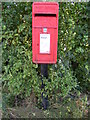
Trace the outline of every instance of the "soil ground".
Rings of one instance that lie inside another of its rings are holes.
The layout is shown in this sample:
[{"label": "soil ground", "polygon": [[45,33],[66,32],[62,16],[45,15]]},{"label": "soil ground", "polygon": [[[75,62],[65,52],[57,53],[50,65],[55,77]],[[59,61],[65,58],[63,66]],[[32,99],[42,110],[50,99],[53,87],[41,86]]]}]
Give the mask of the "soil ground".
[{"label": "soil ground", "polygon": [[[89,110],[90,108],[89,103],[90,105],[89,94],[87,98],[86,97],[85,99],[86,95],[80,95],[80,97],[78,98],[71,98],[71,96],[68,97],[63,99],[64,100],[60,100],[58,97],[58,100],[54,102],[51,102],[51,103],[48,108],[47,110],[39,109],[34,102],[30,101],[30,100],[28,97],[26,100],[22,101],[22,105],[21,103],[20,106],[11,107],[7,106],[4,110],[2,117],[3,118],[89,118]],[[86,102],[85,100],[86,98]]]}]

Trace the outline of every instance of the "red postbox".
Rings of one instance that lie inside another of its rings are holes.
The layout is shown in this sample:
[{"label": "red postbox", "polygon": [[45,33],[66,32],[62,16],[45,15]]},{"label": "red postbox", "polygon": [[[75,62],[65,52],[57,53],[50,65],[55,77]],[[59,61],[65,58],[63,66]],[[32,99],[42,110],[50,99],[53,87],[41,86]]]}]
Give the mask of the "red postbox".
[{"label": "red postbox", "polygon": [[57,2],[34,2],[32,6],[32,46],[33,62],[36,63],[56,63],[57,59],[57,50],[58,34],[58,18],[59,6]]}]

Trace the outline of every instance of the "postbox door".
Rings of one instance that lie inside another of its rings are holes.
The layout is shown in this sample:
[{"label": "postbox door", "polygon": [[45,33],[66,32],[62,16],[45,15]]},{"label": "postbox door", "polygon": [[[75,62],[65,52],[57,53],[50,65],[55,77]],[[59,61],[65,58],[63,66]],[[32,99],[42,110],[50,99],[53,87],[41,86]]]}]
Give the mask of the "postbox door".
[{"label": "postbox door", "polygon": [[44,33],[43,30],[45,28],[38,28],[40,29],[36,28],[35,31],[35,36],[38,36],[34,38],[36,40],[35,44],[36,48],[36,56],[35,57],[36,61],[41,61],[45,62],[43,61],[51,62],[49,61],[54,61],[55,57],[55,51],[57,51],[56,48],[57,50],[57,46],[56,33],[57,35],[56,29],[47,28],[47,33]]}]

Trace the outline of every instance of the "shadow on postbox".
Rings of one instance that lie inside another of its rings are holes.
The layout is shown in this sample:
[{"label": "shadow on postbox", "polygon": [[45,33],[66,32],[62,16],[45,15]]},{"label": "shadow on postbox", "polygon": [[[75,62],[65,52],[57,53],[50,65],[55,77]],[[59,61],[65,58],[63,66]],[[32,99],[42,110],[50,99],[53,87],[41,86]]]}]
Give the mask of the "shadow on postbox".
[{"label": "shadow on postbox", "polygon": [[57,62],[57,51],[58,35],[58,18],[59,6],[57,2],[34,2],[32,6],[32,52],[33,56],[32,57],[33,63],[43,63],[52,64]]}]

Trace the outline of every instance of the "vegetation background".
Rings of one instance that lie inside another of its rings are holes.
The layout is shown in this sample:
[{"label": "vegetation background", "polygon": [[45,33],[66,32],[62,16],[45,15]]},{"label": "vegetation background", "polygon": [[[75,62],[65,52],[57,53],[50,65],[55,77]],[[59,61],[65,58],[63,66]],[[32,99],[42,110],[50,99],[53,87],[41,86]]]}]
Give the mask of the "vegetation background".
[{"label": "vegetation background", "polygon": [[[89,51],[88,34],[88,22],[89,20],[88,15],[89,7],[89,3],[85,2],[81,3],[67,2],[59,2],[59,16],[58,39],[58,52],[57,50],[58,55],[57,64],[49,65],[48,66],[49,79],[43,78],[45,86],[45,90],[47,90],[45,96],[48,95],[50,110],[52,110],[52,106],[56,106],[56,103],[58,103],[58,106],[62,104],[65,106],[60,107],[56,107],[58,110],[56,114],[52,114],[54,112],[46,111],[45,115],[54,115],[53,117],[82,117],[88,114],[88,96],[90,91],[89,82],[90,82],[89,75],[89,68],[88,55]],[[21,106],[22,101],[31,100],[40,110],[41,106],[41,95],[44,89],[41,90],[41,84],[40,65],[32,63],[32,2],[4,2],[2,5],[2,39],[0,40],[0,44],[2,44],[2,96],[3,102],[2,106],[4,113],[4,118],[6,114],[6,109],[10,107]],[[35,115],[33,112],[33,116],[36,117]],[[65,103],[71,103],[68,105]],[[76,107],[74,106],[74,102],[76,106]],[[58,112],[58,116],[57,115]]]}]

